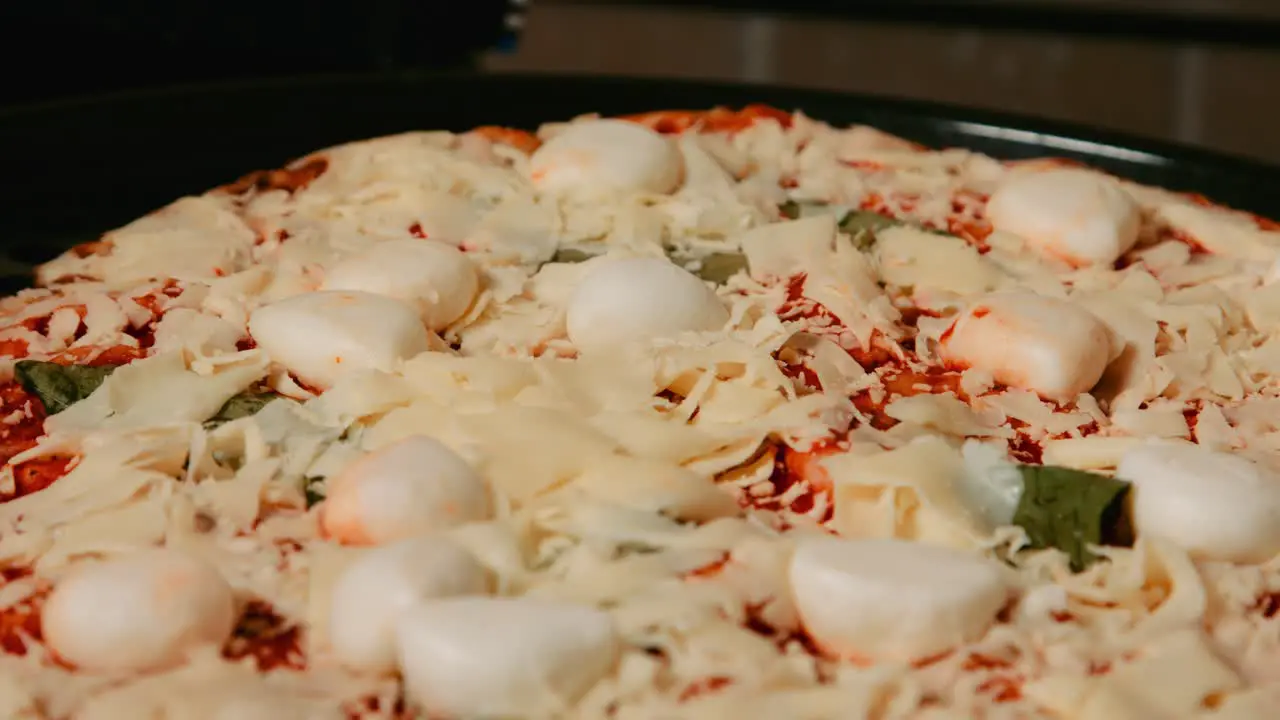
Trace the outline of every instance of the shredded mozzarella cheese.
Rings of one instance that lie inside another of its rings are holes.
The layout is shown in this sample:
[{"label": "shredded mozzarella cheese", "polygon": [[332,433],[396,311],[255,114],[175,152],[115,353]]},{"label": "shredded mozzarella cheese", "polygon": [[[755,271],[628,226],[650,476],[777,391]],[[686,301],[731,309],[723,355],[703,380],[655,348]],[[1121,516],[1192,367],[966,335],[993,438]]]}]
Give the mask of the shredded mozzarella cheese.
[{"label": "shredded mozzarella cheese", "polygon": [[[416,132],[343,145],[166,207],[41,266],[38,287],[0,301],[0,716],[19,718],[402,718],[416,709],[440,717],[620,718],[1255,718],[1280,707],[1280,524],[1280,303],[1276,225],[1205,201],[1046,161],[1006,163],[962,150],[931,151],[867,127],[842,128],[756,106],[743,111],[665,112],[612,121],[588,116],[537,131]],[[1092,471],[1134,483],[1133,546],[1091,548],[1098,561],[1082,570],[1018,526],[1025,487],[1016,462]]]}]

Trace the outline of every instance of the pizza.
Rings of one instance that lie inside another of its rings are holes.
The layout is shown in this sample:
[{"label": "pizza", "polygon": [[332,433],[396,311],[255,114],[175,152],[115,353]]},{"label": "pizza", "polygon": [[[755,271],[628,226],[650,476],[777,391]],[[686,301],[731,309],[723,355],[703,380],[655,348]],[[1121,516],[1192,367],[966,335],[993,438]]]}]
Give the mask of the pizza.
[{"label": "pizza", "polygon": [[246,718],[988,719],[1263,718],[1280,708],[1280,225],[1185,191],[1148,187],[1064,160],[1002,161],[962,149],[932,150],[866,126],[838,128],[796,113],[755,106],[549,123],[532,132],[494,126],[463,132],[415,132],[341,145],[166,206],[39,266],[34,287],[0,301],[0,650],[0,717],[29,719]]}]

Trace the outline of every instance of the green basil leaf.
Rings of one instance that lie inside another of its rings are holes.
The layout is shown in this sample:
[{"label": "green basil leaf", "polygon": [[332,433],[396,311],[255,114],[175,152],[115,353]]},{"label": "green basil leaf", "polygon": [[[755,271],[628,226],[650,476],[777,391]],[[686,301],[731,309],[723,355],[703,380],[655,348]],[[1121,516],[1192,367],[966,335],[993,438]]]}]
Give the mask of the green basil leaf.
[{"label": "green basil leaf", "polygon": [[25,390],[39,398],[49,415],[57,414],[92,394],[117,367],[112,365],[92,366],[75,366],[43,361],[23,360],[15,363],[15,377]]},{"label": "green basil leaf", "polygon": [[561,248],[556,250],[550,262],[557,263],[579,263],[596,257],[596,255],[572,248]]},{"label": "green basil leaf", "polygon": [[267,391],[262,391],[246,390],[228,399],[214,416],[204,422],[204,427],[211,430],[231,421],[254,415],[271,402],[281,397],[278,393]]},{"label": "green basil leaf", "polygon": [[865,232],[874,233],[887,228],[902,225],[900,221],[894,219],[875,212],[863,210],[855,210],[846,214],[839,222],[839,227],[842,232],[855,236]]},{"label": "green basil leaf", "polygon": [[748,268],[747,258],[744,254],[736,252],[716,252],[700,256],[683,254],[679,251],[674,251],[667,249],[668,257],[673,263],[689,271],[704,280],[720,285],[724,284],[732,277],[740,272],[746,272]]},{"label": "green basil leaf", "polygon": [[[953,236],[949,233],[912,222],[902,221],[870,210],[851,210],[844,213],[838,221],[839,230],[850,237],[856,249],[867,252],[875,244],[877,232],[892,227],[915,227],[923,231],[944,236]],[[788,201],[779,207],[780,212],[785,218],[796,219],[841,209],[822,202],[804,202]]]},{"label": "green basil leaf", "polygon": [[619,558],[631,555],[642,554],[653,554],[661,551],[661,547],[638,541],[626,541],[616,545],[616,553]]},{"label": "green basil leaf", "polygon": [[779,206],[779,211],[782,216],[791,220],[823,214],[833,214],[832,206],[828,203],[820,201],[798,201],[788,200]]},{"label": "green basil leaf", "polygon": [[856,210],[848,213],[839,221],[839,230],[849,236],[855,248],[861,252],[869,251],[876,243],[876,233],[886,228],[903,225],[899,221],[871,211]]},{"label": "green basil leaf", "polygon": [[308,510],[324,500],[326,496],[326,477],[308,477],[304,479],[304,493],[306,501],[306,506]]},{"label": "green basil leaf", "polygon": [[712,253],[699,259],[699,266],[696,273],[701,279],[721,285],[727,282],[731,277],[747,270],[748,266],[746,256],[741,253]]},{"label": "green basil leaf", "polygon": [[1055,548],[1069,555],[1072,569],[1079,572],[1100,558],[1089,550],[1090,545],[1131,546],[1133,541],[1133,532],[1128,510],[1129,483],[1097,474],[1063,467],[1026,465],[1018,467],[1025,486],[1012,521],[1025,530],[1033,548]]}]

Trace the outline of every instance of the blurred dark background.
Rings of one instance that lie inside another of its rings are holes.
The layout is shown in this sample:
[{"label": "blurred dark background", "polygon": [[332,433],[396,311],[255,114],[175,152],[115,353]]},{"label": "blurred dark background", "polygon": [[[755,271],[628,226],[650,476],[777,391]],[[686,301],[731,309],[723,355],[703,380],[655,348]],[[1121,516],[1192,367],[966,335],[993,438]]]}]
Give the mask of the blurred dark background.
[{"label": "blurred dark background", "polygon": [[512,45],[525,3],[521,0],[466,0],[462,2],[407,0],[319,0],[310,3],[275,0],[235,3],[206,0],[29,0],[22,2],[0,2],[0,68],[0,103],[11,104],[141,87],[286,75],[383,72],[409,68],[460,69],[474,66],[481,52]]},{"label": "blurred dark background", "polygon": [[1280,0],[1013,0],[997,1],[851,0],[469,0],[455,3],[403,0],[321,0],[308,4],[269,1],[235,6],[206,0],[39,1],[0,4],[0,60],[5,68],[0,105],[132,87],[277,75],[347,72],[415,72],[430,68],[600,73],[758,82],[891,95],[1032,114],[1198,145],[1280,163],[1280,100],[1272,89],[1280,79]]},{"label": "blurred dark background", "polygon": [[[495,70],[588,71],[751,81],[900,96],[1037,115],[1197,145],[1280,163],[1280,34],[1280,0],[971,0],[859,2],[848,0],[757,0],[712,2],[612,2],[608,0],[537,0],[530,9],[526,30],[516,54],[487,56],[483,67]],[[738,7],[729,13],[706,8]]]}]

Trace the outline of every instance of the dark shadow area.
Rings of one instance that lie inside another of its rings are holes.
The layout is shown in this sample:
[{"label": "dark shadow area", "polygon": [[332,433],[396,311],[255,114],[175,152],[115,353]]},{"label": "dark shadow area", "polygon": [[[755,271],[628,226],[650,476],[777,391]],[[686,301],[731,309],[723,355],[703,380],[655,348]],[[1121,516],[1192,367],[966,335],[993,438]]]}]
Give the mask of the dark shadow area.
[{"label": "dark shadow area", "polygon": [[1193,6],[1174,2],[1160,3],[1107,2],[1080,0],[741,0],[559,0],[564,4],[666,7],[685,10],[701,10],[793,16],[824,17],[849,21],[900,23],[924,27],[959,27],[998,31],[1120,39],[1131,42],[1225,44],[1239,47],[1280,48],[1280,13],[1228,12],[1222,3]]},{"label": "dark shadow area", "polygon": [[0,3],[0,67],[7,68],[0,89],[0,105],[13,105],[40,100],[127,89],[213,81],[338,73],[367,73],[407,68],[464,69],[472,66],[478,53],[506,42],[512,31],[506,18],[518,12],[520,4],[501,0],[472,0],[456,3],[397,0],[323,0],[313,3],[279,2],[229,3],[198,0],[171,2],[164,0],[41,0]]}]

